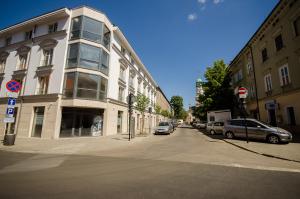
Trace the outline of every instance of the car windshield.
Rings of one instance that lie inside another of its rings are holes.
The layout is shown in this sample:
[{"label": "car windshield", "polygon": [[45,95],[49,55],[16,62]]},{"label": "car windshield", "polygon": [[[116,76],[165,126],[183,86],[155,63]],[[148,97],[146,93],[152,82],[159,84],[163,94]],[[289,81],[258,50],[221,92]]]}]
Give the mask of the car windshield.
[{"label": "car windshield", "polygon": [[158,126],[168,126],[170,125],[166,122],[161,122],[161,124],[160,122]]}]

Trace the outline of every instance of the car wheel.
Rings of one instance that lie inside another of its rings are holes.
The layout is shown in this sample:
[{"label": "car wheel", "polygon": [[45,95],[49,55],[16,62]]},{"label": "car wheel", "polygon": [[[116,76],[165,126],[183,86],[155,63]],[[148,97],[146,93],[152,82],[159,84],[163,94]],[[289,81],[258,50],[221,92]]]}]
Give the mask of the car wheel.
[{"label": "car wheel", "polygon": [[278,144],[280,141],[278,136],[274,135],[272,135],[268,136],[268,139],[267,139],[269,143],[274,144]]},{"label": "car wheel", "polygon": [[215,131],[214,130],[210,130],[210,134],[213,135],[215,134]]},{"label": "car wheel", "polygon": [[233,133],[229,131],[230,132],[226,132],[225,136],[227,137],[225,138],[232,139],[234,138],[234,134]]}]

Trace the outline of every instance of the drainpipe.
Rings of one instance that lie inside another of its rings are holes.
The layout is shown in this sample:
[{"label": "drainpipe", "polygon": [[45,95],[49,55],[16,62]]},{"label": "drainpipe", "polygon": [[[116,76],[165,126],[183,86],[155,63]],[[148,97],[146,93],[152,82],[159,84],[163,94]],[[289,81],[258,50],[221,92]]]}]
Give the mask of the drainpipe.
[{"label": "drainpipe", "polygon": [[258,113],[258,120],[260,120],[260,115],[259,104],[258,99],[257,86],[256,77],[255,68],[253,54],[252,47],[249,43],[250,52],[251,54],[252,66],[254,77],[255,93],[256,100],[256,104],[257,108],[256,109]]}]

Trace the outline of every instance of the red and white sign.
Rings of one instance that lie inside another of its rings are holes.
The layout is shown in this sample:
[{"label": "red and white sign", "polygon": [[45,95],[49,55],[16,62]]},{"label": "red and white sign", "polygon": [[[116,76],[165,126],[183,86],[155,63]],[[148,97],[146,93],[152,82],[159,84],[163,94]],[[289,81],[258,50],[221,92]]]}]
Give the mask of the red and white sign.
[{"label": "red and white sign", "polygon": [[239,98],[246,98],[248,94],[248,90],[244,87],[240,87],[238,91],[239,95]]}]

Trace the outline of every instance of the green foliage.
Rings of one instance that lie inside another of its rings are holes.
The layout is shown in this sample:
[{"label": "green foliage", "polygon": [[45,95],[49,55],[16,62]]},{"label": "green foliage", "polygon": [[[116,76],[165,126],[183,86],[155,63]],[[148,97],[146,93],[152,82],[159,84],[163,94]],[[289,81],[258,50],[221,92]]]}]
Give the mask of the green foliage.
[{"label": "green foliage", "polygon": [[155,113],[157,114],[161,114],[161,106],[160,106],[157,104],[156,103],[154,110],[155,108]]},{"label": "green foliage", "polygon": [[167,110],[162,110],[161,113],[161,115],[165,117],[169,117],[170,116],[170,112]]},{"label": "green foliage", "polygon": [[141,94],[138,94],[136,98],[136,104],[135,108],[142,113],[144,113],[149,105],[150,102],[149,97],[148,99],[145,95]]},{"label": "green foliage", "polygon": [[183,98],[180,96],[172,96],[171,100],[170,102],[173,109],[174,115],[175,118],[178,119],[182,119],[183,114],[182,116],[182,114],[184,110],[183,107]]},{"label": "green foliage", "polygon": [[194,116],[200,119],[206,119],[206,112],[212,110],[229,109],[233,109],[234,103],[233,104],[234,98],[233,91],[231,88],[230,83],[231,79],[227,70],[227,66],[223,60],[218,60],[213,63],[213,65],[207,68],[205,73],[205,77],[207,81],[203,85],[204,95],[200,95],[198,101],[202,103],[204,106],[194,108]]}]

